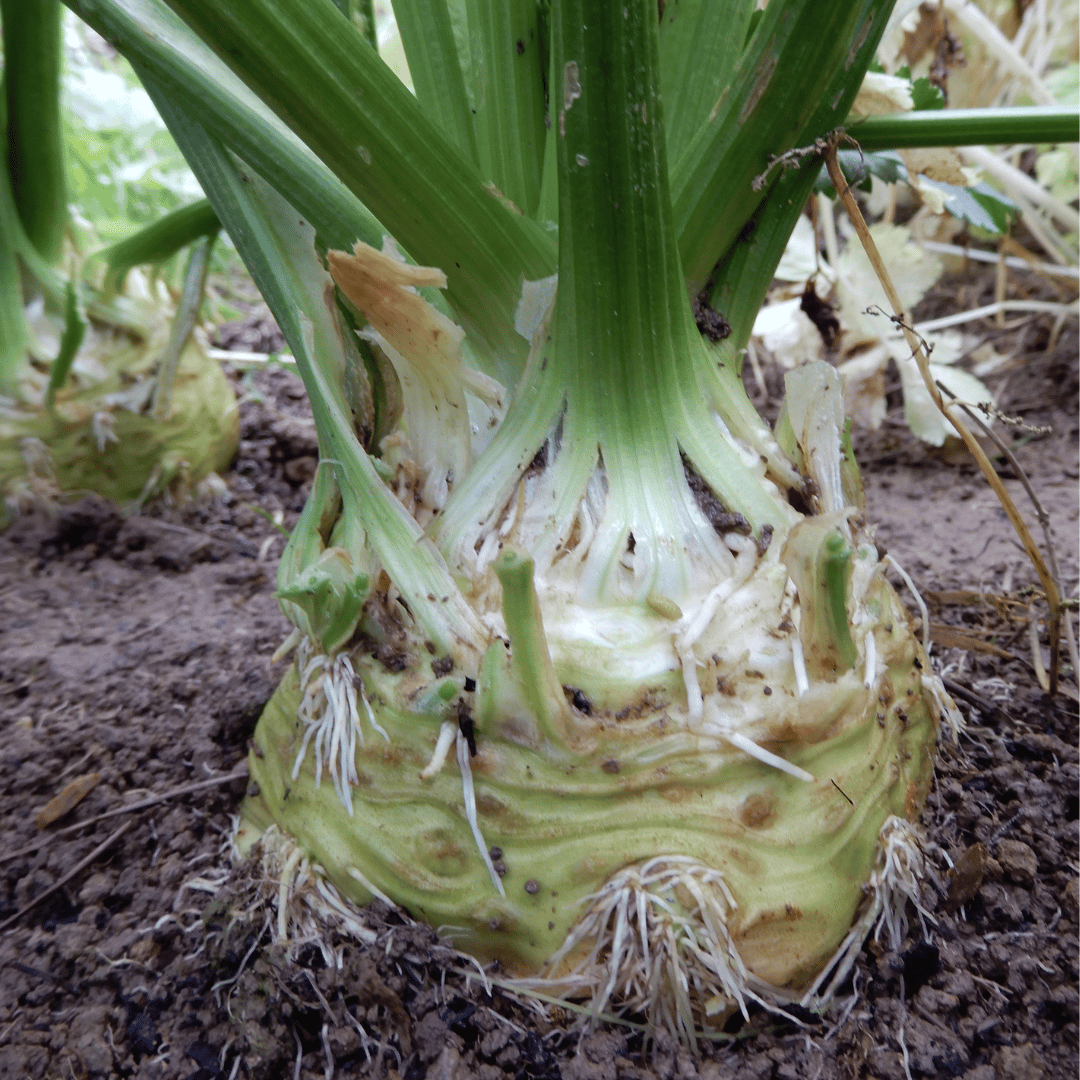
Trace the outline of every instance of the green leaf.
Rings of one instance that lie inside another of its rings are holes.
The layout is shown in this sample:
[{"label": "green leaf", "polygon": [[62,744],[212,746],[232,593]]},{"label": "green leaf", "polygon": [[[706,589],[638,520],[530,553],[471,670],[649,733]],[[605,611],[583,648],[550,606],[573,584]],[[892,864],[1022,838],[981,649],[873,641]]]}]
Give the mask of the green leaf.
[{"label": "green leaf", "polygon": [[[907,169],[901,157],[893,151],[884,151],[873,153],[861,153],[856,150],[842,149],[837,151],[837,160],[848,183],[856,186],[865,191],[870,191],[870,177],[875,176],[888,183],[908,180]],[[814,190],[825,194],[830,198],[836,198],[835,189],[828,176],[827,170],[823,165],[814,186]]]},{"label": "green leaf", "polygon": [[939,110],[945,107],[946,102],[944,92],[926,77],[921,77],[912,83],[913,111]]},{"label": "green leaf", "polygon": [[954,216],[976,227],[995,234],[1001,234],[1006,232],[1012,219],[1019,214],[1019,208],[1008,198],[984,183],[969,187],[958,186],[939,181],[934,181],[924,176],[921,182],[940,191],[944,196],[946,209]]},{"label": "green leaf", "polygon": [[989,213],[997,226],[997,231],[1002,233],[1006,232],[1011,222],[1019,216],[1020,211],[1018,206],[1006,196],[984,182],[965,189],[969,196]]}]

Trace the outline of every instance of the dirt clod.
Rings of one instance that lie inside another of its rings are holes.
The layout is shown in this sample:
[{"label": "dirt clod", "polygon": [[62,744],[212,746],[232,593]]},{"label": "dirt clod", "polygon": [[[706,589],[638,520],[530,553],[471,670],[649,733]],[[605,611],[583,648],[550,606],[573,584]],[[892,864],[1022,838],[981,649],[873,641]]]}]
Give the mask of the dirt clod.
[{"label": "dirt clod", "polygon": [[1020,841],[1006,839],[999,842],[996,854],[997,861],[1006,875],[1013,881],[1022,885],[1029,885],[1034,882],[1038,867],[1036,855],[1030,846]]}]

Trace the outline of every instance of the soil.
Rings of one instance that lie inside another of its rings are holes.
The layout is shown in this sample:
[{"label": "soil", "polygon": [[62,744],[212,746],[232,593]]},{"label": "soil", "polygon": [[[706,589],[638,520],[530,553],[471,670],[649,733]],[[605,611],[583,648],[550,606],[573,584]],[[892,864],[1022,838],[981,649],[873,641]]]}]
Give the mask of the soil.
[{"label": "soil", "polygon": [[[846,994],[827,1018],[753,1016],[692,1054],[662,1036],[645,1046],[639,1026],[605,1026],[583,1033],[572,1011],[534,1007],[470,975],[433,932],[380,905],[365,913],[374,945],[334,933],[326,950],[310,944],[286,961],[253,897],[262,884],[256,867],[231,867],[223,853],[246,782],[244,761],[256,719],[282,672],[270,657],[288,630],[271,593],[283,538],[302,508],[318,451],[299,380],[285,369],[241,375],[243,441],[222,493],[180,505],[156,504],[131,517],[92,497],[19,522],[0,540],[0,1077],[399,1077],[408,1080],[654,1080],[786,1080],[841,1077],[1073,1078],[1078,1072],[1078,767],[1075,674],[1068,669],[1055,699],[1043,694],[1033,673],[1027,626],[1035,578],[996,500],[975,470],[954,452],[930,453],[905,430],[895,386],[885,426],[855,439],[878,536],[930,600],[936,659],[968,718],[959,745],[944,743],[924,820],[932,873],[924,892],[925,919],[910,911],[910,936],[897,954],[869,942]],[[1066,594],[1077,596],[1077,343],[1075,326],[1050,343],[1048,322],[1033,321],[1015,365],[993,383],[1003,409],[1054,432],[1005,431],[1053,524]],[[88,774],[100,780],[68,814],[41,831],[34,817],[59,791]],[[1006,483],[1034,522],[1010,465]],[[248,347],[266,336],[236,333],[221,338]]]}]

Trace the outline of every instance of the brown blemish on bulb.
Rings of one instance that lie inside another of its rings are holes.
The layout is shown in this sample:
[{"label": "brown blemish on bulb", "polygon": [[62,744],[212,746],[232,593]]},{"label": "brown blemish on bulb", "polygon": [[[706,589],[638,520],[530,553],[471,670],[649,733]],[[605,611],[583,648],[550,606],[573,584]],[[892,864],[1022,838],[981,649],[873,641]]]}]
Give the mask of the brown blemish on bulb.
[{"label": "brown blemish on bulb", "polygon": [[772,796],[755,793],[748,796],[744,801],[740,809],[740,819],[747,828],[759,828],[774,815],[775,801]]}]

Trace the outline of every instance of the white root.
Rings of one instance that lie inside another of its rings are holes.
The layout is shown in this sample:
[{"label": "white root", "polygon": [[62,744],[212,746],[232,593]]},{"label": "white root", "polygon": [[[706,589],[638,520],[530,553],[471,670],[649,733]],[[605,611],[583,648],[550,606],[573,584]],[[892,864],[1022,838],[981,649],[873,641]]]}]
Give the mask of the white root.
[{"label": "white root", "polygon": [[809,683],[801,641],[797,631],[790,636],[792,651],[792,657],[798,697],[802,697],[809,689]]},{"label": "white root", "polygon": [[691,728],[698,726],[703,714],[703,698],[697,676],[697,659],[694,648],[714,619],[722,603],[749,579],[757,565],[758,553],[754,540],[736,533],[725,534],[725,545],[735,552],[734,568],[731,576],[710,590],[701,604],[677,622],[672,637],[673,646],[680,662],[687,698],[687,719]]},{"label": "white root", "polygon": [[496,888],[501,896],[505,898],[505,891],[479,827],[474,787],[469,758],[470,754],[468,741],[458,728],[456,746],[458,763],[462,778],[464,804],[466,812],[466,817],[483,861]]},{"label": "white root", "polygon": [[438,774],[445,764],[451,747],[455,741],[455,736],[458,731],[458,724],[448,720],[441,724],[434,751],[428,764],[419,774],[421,779],[428,780]]},{"label": "white root", "polygon": [[300,642],[303,635],[299,628],[294,628],[282,642],[271,656],[271,663],[276,663],[288,656],[292,651]]},{"label": "white root", "polygon": [[877,865],[866,886],[868,900],[860,916],[833,954],[833,958],[802,997],[802,1006],[820,1010],[827,1006],[850,974],[867,937],[872,933],[876,942],[886,932],[890,949],[899,950],[907,931],[906,905],[909,901],[916,907],[926,933],[926,921],[935,921],[921,903],[921,882],[925,874],[925,862],[917,827],[904,819],[894,815],[887,818],[880,832]]},{"label": "white root", "polygon": [[[515,989],[590,996],[590,1016],[597,1019],[610,1008],[646,1014],[652,1028],[666,1027],[691,1046],[696,1038],[694,1000],[711,1003],[710,1012],[735,1006],[746,1016],[748,1000],[766,1005],[770,988],[747,970],[730,936],[728,922],[737,905],[721,874],[688,856],[663,856],[619,871],[585,902],[589,907],[548,965],[549,974],[542,978],[513,980]],[[570,956],[583,957],[569,972],[559,970]]]},{"label": "white root", "polygon": [[815,778],[812,774],[761,747],[740,732],[730,732],[725,735],[728,741],[735,746],[757,760],[805,782],[814,782]]},{"label": "white root", "polygon": [[258,895],[248,897],[244,917],[256,920],[260,909],[274,905],[276,918],[269,921],[270,935],[292,955],[305,945],[316,944],[328,968],[341,970],[341,956],[333,949],[327,927],[332,927],[366,944],[374,944],[377,934],[363,923],[363,914],[353,905],[342,899],[317,866],[313,866],[293,839],[271,824],[263,833],[252,852],[255,862],[249,881]]},{"label": "white root", "polygon": [[865,665],[864,685],[866,689],[872,689],[876,683],[877,675],[877,658],[876,643],[872,628],[864,637]]},{"label": "white root", "polygon": [[357,700],[358,686],[369,724],[389,742],[389,735],[378,723],[366,695],[362,680],[357,678],[348,656],[342,653],[333,659],[315,651],[311,642],[305,639],[300,643],[297,663],[300,674],[301,697],[297,715],[306,727],[294,764],[290,779],[298,777],[310,743],[314,740],[316,788],[320,786],[324,765],[330,773],[338,796],[351,818],[353,812],[351,790],[358,780],[355,758],[357,747],[365,744]]},{"label": "white root", "polygon": [[896,571],[912,594],[918,606],[922,620],[922,642],[924,650],[929,655],[930,649],[929,626],[929,619],[928,610],[919,590],[912,579],[891,554],[886,554],[883,561],[887,563]]},{"label": "white root", "polygon": [[[646,1014],[652,1028],[664,1027],[692,1046],[703,1018],[736,1007],[746,1016],[750,1000],[774,1012],[796,1001],[813,1011],[824,1011],[851,973],[867,936],[886,937],[890,949],[899,949],[907,932],[906,905],[911,900],[924,924],[933,919],[921,904],[920,885],[926,869],[917,826],[891,815],[880,831],[877,864],[867,885],[868,899],[858,920],[840,944],[821,975],[802,996],[770,985],[746,969],[727,926],[738,905],[720,873],[688,856],[661,856],[617,872],[585,902],[587,908],[549,964],[543,978],[509,980],[508,986],[525,994],[529,992],[590,998],[590,1016],[596,1020],[610,1011]],[[572,956],[578,962],[567,971],[565,965]]]},{"label": "white root", "polygon": [[348,866],[347,871],[359,884],[376,898],[380,900],[388,906],[392,908],[396,907],[393,901],[381,890],[377,887],[356,867]]},{"label": "white root", "polygon": [[966,729],[966,722],[963,716],[945,689],[942,679],[936,674],[924,671],[922,678],[923,688],[939,711],[944,722],[955,745],[959,740],[959,735]]}]

